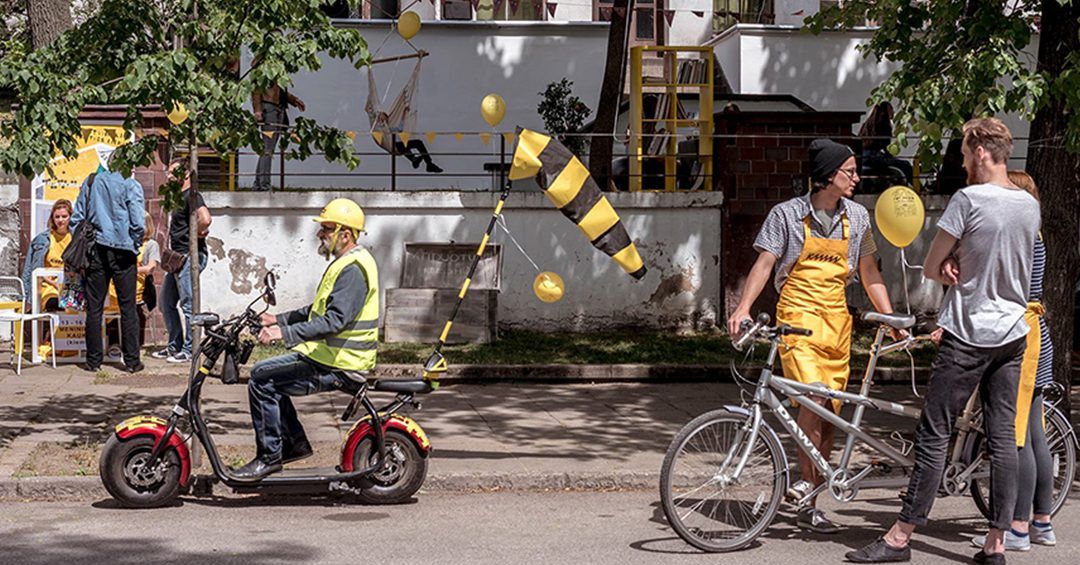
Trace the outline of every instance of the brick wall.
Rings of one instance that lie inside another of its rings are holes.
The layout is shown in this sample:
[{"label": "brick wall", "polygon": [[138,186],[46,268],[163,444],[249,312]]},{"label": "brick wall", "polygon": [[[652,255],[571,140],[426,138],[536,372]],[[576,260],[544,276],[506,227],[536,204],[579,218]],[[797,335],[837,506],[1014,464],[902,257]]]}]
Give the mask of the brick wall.
[{"label": "brick wall", "polygon": [[[765,217],[771,207],[796,195],[807,186],[807,148],[811,140],[818,137],[829,137],[844,143],[853,143],[852,129],[861,115],[855,112],[794,112],[728,112],[716,114],[714,130],[719,137],[714,145],[718,188],[725,194],[724,227],[722,231],[723,265],[721,272],[726,317],[736,306],[743,283],[757,255],[752,244]],[[770,281],[752,311],[774,313],[777,296]]]}]

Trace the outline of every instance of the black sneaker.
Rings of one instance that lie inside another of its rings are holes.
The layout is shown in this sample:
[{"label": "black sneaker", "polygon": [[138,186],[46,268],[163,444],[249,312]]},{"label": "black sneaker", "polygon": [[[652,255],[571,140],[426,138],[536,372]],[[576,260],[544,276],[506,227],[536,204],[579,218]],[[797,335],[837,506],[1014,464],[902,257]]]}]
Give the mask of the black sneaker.
[{"label": "black sneaker", "polygon": [[91,365],[87,363],[85,363],[78,365],[81,369],[88,372],[95,373],[100,370],[100,365]]},{"label": "black sneaker", "polygon": [[986,554],[982,549],[972,557],[974,562],[981,565],[1006,565],[1006,558],[1004,553]]},{"label": "black sneaker", "polygon": [[848,562],[861,563],[874,563],[907,562],[911,560],[911,554],[910,547],[896,548],[891,546],[881,537],[872,543],[856,551],[848,552],[845,556]]},{"label": "black sneaker", "polygon": [[142,371],[145,369],[145,365],[141,361],[134,364],[136,365],[125,366],[124,370],[128,373],[134,374]]}]

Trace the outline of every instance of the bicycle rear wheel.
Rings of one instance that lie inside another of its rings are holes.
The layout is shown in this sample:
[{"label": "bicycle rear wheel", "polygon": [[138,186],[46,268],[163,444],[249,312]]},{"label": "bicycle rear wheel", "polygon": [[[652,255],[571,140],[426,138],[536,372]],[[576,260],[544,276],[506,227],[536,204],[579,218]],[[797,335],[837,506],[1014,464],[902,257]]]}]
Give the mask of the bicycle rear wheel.
[{"label": "bicycle rear wheel", "polygon": [[678,433],[668,449],[661,470],[660,494],[665,515],[675,532],[684,540],[695,547],[708,552],[721,552],[738,550],[750,544],[769,526],[776,514],[787,486],[786,467],[782,449],[770,428],[763,422],[746,464],[736,477],[735,472],[750,435],[749,416],[721,409],[703,414],[689,423]]},{"label": "bicycle rear wheel", "polygon": [[[1055,408],[1045,405],[1045,429],[1051,457],[1051,466],[1054,484],[1051,511],[1051,515],[1055,515],[1064,505],[1068,497],[1075,476],[1076,464],[1076,449],[1069,421]],[[989,470],[990,464],[986,449],[984,437],[981,432],[974,435],[967,450],[968,462],[973,461],[977,457],[983,462],[973,476],[970,489],[973,500],[980,511],[986,518],[990,520],[989,498]]]}]

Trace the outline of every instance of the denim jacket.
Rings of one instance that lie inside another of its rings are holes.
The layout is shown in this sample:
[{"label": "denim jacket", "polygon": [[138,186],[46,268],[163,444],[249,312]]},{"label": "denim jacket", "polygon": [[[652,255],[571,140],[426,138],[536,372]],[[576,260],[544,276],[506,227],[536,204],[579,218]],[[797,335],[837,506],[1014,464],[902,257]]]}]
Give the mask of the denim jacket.
[{"label": "denim jacket", "polygon": [[123,177],[119,172],[103,171],[96,175],[94,185],[88,188],[84,182],[75,204],[70,223],[72,231],[84,220],[89,221],[96,231],[96,243],[108,247],[138,253],[145,229],[143,188],[135,179]]},{"label": "denim jacket", "polygon": [[45,259],[51,244],[49,230],[45,230],[33,238],[30,244],[23,270],[22,275],[25,296],[23,298],[24,302],[29,302],[32,295],[31,281],[33,269],[44,267]]}]

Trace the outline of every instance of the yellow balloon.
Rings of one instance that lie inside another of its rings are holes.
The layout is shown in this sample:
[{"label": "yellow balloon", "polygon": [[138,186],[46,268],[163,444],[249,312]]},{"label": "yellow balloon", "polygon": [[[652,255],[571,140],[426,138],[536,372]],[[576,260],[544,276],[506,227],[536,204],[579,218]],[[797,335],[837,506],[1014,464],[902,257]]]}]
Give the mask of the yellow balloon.
[{"label": "yellow balloon", "polygon": [[400,15],[397,24],[398,33],[406,40],[410,40],[419,32],[421,25],[421,21],[419,15],[415,12],[408,11]]},{"label": "yellow balloon", "polygon": [[167,113],[168,120],[174,125],[179,125],[188,119],[189,113],[185,106],[181,103],[177,102]]},{"label": "yellow balloon", "polygon": [[490,93],[483,98],[481,106],[481,113],[485,121],[492,127],[497,126],[503,119],[506,109],[506,105],[504,99],[499,95],[494,93]]},{"label": "yellow balloon", "polygon": [[553,303],[558,301],[563,297],[565,290],[565,286],[563,281],[560,276],[552,272],[542,272],[534,279],[533,288],[534,292],[541,301],[548,303]]},{"label": "yellow balloon", "polygon": [[875,218],[878,229],[887,240],[899,249],[911,244],[921,231],[923,226],[925,217],[923,204],[918,194],[906,186],[893,186],[884,191],[877,200],[875,207]]}]

